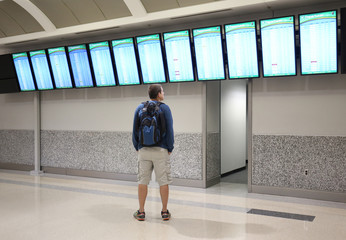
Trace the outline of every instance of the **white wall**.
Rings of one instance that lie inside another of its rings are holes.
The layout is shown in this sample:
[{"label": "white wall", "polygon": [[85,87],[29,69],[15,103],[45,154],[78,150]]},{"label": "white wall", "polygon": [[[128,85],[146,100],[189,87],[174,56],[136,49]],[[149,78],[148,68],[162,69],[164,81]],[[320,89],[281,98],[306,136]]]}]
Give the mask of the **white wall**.
[{"label": "white wall", "polygon": [[290,135],[313,136],[346,136],[346,75],[338,74],[326,75],[300,77],[302,76],[270,79],[254,79],[253,82],[253,135]]},{"label": "white wall", "polygon": [[0,130],[34,130],[34,105],[33,107],[34,93],[12,93],[10,94],[0,94]]},{"label": "white wall", "polygon": [[230,81],[222,81],[221,84],[221,174],[229,172],[246,166],[246,162],[246,120],[247,108],[246,104],[247,98],[247,92],[246,88],[247,82],[246,80],[234,80]]},{"label": "white wall", "polygon": [[[99,131],[132,131],[133,115],[136,108],[141,102],[148,100],[147,90],[148,86],[135,86],[104,88],[59,90],[42,92],[41,101],[41,106],[42,130],[76,130]],[[170,106],[173,116],[175,132],[196,133],[202,133],[202,127],[201,119],[202,115],[202,83],[187,83],[185,84],[164,84],[165,99],[164,102]]]}]

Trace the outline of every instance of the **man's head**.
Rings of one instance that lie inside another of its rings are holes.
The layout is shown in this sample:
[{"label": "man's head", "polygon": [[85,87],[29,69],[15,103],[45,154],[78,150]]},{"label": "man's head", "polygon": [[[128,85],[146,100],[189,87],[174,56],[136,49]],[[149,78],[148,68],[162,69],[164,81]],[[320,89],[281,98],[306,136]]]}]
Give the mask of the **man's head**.
[{"label": "man's head", "polygon": [[159,84],[153,84],[149,86],[148,90],[149,98],[153,100],[161,101],[164,100],[164,94],[162,86]]}]

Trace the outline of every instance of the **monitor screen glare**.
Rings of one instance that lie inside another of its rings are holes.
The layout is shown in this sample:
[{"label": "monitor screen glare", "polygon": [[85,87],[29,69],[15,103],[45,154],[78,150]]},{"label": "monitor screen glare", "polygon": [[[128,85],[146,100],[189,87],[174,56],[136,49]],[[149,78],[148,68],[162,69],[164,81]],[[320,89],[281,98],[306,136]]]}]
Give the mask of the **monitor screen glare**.
[{"label": "monitor screen glare", "polygon": [[225,31],[227,52],[229,73],[229,79],[240,78],[250,78],[259,77],[257,50],[256,25],[254,21],[253,22],[249,22],[225,25]]},{"label": "monitor screen glare", "polygon": [[32,91],[36,90],[34,83],[34,81],[31,70],[27,53],[19,53],[15,54],[12,54],[13,59],[19,84],[21,92],[22,91]]},{"label": "monitor screen glare", "polygon": [[51,65],[55,83],[56,88],[72,88],[72,81],[70,73],[69,66],[67,60],[66,52],[64,47],[57,47],[59,48],[54,48],[48,49],[48,53]]},{"label": "monitor screen glare", "polygon": [[188,30],[183,30],[185,31],[181,31],[166,33],[163,34],[166,53],[167,64],[168,68],[168,76],[170,82],[175,82],[194,81],[194,76],[192,60],[191,52],[190,39],[190,35]]},{"label": "monitor screen glare", "polygon": [[193,29],[193,35],[195,50],[197,68],[197,72],[198,80],[216,80],[225,79],[225,74],[224,65],[222,44],[221,33],[221,27],[219,26],[212,27],[199,29]]},{"label": "monitor screen glare", "polygon": [[86,47],[86,45],[75,45],[77,46],[72,46],[68,47],[68,51],[72,69],[72,71],[76,88],[91,87],[93,87],[93,80],[90,67],[88,55]]},{"label": "monitor screen glare", "polygon": [[33,66],[35,77],[38,89],[41,90],[49,90],[53,89],[52,77],[51,76],[46,54],[44,50],[40,50],[36,51],[33,51],[29,52],[31,61]]},{"label": "monitor screen glare", "polygon": [[96,83],[97,86],[114,86],[116,85],[112,63],[110,51],[108,42],[106,40],[105,42],[93,43],[89,44],[90,51],[92,62],[93,67],[95,75]]},{"label": "monitor screen glare", "polygon": [[327,12],[299,15],[301,55],[301,72],[303,75],[308,74],[337,73],[337,17],[336,11],[329,11]]},{"label": "monitor screen glare", "polygon": [[133,38],[126,38],[128,39],[114,40],[113,39],[112,44],[115,62],[117,72],[118,76],[119,85],[133,85],[140,84],[140,81],[138,72],[137,61],[135,51]]},{"label": "monitor screen glare", "polygon": [[137,42],[139,56],[141,69],[142,71],[143,83],[161,83],[166,81],[164,66],[162,54],[161,43],[159,34],[153,34],[155,35],[142,36],[136,38]]},{"label": "monitor screen glare", "polygon": [[264,77],[277,76],[283,76],[296,75],[295,45],[294,20],[294,16],[272,19],[262,20],[260,21],[262,49],[263,69],[263,73]]}]

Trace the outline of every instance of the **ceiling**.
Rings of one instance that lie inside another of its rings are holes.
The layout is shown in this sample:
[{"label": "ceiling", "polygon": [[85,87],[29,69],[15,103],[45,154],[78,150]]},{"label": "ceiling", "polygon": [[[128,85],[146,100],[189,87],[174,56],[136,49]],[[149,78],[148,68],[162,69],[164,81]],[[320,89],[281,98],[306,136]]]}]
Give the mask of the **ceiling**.
[{"label": "ceiling", "polygon": [[227,16],[248,13],[252,13],[258,11],[274,11],[283,9],[304,7],[312,5],[323,4],[334,2],[342,4],[346,6],[346,0],[0,0],[0,50],[16,45],[49,39],[60,38],[63,36],[67,38],[72,38],[84,33],[97,34],[98,31],[107,30],[111,31],[115,29],[119,31],[125,31],[130,28],[134,29],[138,29],[153,23],[157,25],[170,23],[174,24],[178,22],[191,21],[187,16],[192,16],[196,19],[202,19],[211,18],[227,14]]}]

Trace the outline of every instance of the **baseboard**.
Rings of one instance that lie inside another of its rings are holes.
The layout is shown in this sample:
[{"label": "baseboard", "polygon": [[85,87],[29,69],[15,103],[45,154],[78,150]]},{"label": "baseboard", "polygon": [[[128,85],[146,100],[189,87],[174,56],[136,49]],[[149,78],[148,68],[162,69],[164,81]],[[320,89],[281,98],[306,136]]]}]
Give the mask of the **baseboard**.
[{"label": "baseboard", "polygon": [[112,173],[108,172],[103,172],[88,170],[69,169],[65,168],[46,167],[42,167],[42,169],[45,173],[49,173],[63,175],[75,176],[86,177],[99,178],[116,180],[131,181],[133,182],[137,181],[137,175],[127,174]]},{"label": "baseboard", "polygon": [[204,188],[204,181],[202,180],[185,179],[183,179],[173,178],[173,180],[172,185],[177,186],[191,187],[200,188]]},{"label": "baseboard", "polygon": [[[46,173],[74,176],[85,177],[97,178],[108,179],[126,181],[136,182],[137,180],[137,175],[129,174],[123,174],[115,173],[103,172],[87,170],[68,169],[66,168],[46,167],[42,167],[42,170]],[[204,183],[202,180],[184,179],[173,178],[173,182],[172,185],[179,186],[193,187],[200,188],[204,188]]]},{"label": "baseboard", "polygon": [[246,166],[239,168],[225,173],[221,174],[221,177],[225,177],[231,174],[241,171],[246,170]]},{"label": "baseboard", "polygon": [[205,188],[207,188],[216,184],[220,183],[221,179],[221,177],[220,176],[207,180]]},{"label": "baseboard", "polygon": [[346,193],[336,192],[328,192],[311,190],[299,189],[284,188],[274,187],[263,186],[251,185],[252,193],[265,194],[274,195],[285,196],[302,198],[306,198],[310,199],[327,201],[340,202],[346,203]]},{"label": "baseboard", "polygon": [[0,169],[12,170],[27,171],[31,171],[35,169],[34,166],[34,165],[17,164],[11,163],[0,163]]}]

